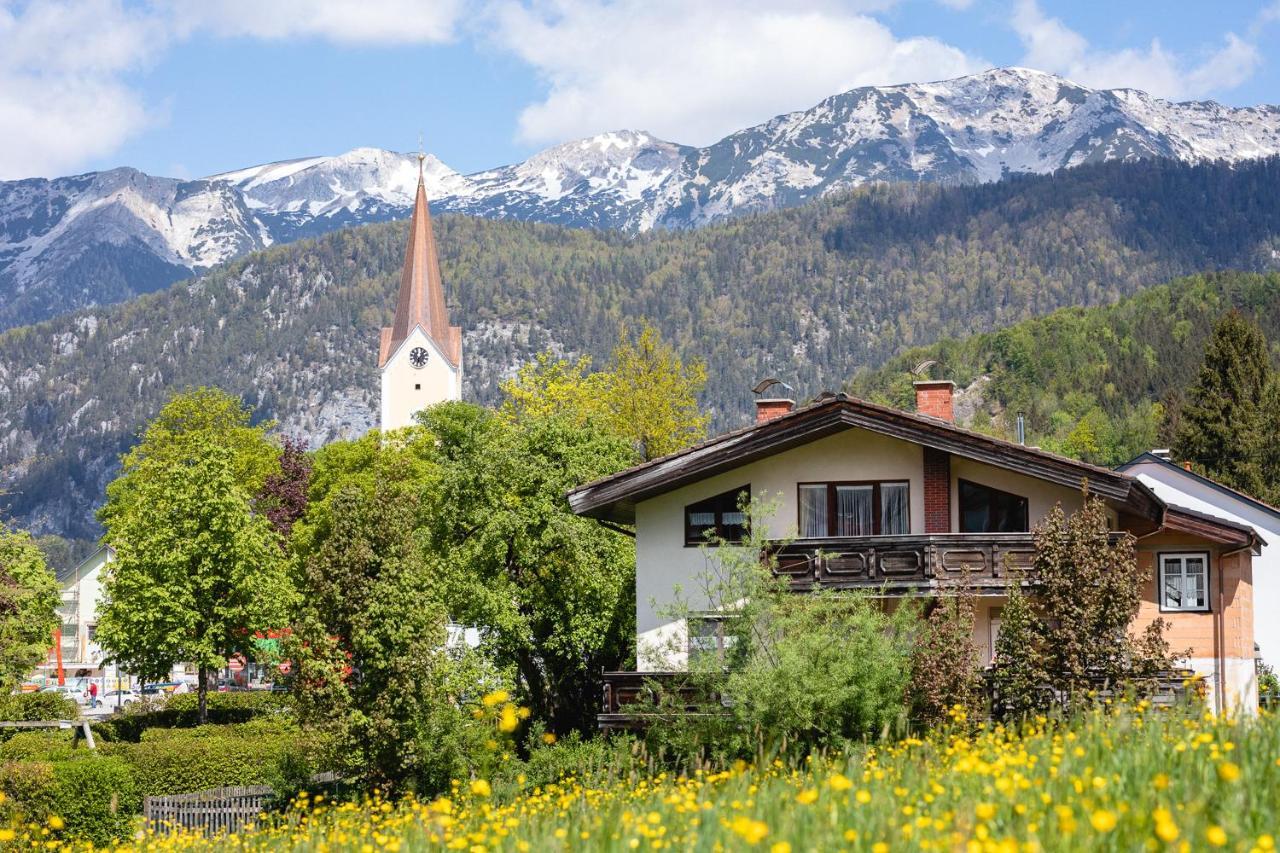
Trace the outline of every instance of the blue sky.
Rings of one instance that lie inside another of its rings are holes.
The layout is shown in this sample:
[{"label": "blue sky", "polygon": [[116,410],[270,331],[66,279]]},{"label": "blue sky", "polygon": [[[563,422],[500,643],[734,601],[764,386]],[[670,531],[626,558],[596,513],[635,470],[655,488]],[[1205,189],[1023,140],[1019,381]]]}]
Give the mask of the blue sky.
[{"label": "blue sky", "polygon": [[645,129],[673,141],[700,144],[854,86],[940,79],[996,65],[1028,65],[1096,87],[1132,86],[1172,99],[1210,98],[1234,105],[1280,103],[1280,2],[1064,2],[1057,0],[387,0],[0,0],[0,178],[50,176],[128,164],[161,175],[199,176],[277,159],[341,152],[362,145],[412,150],[421,131],[431,152],[463,173],[511,162],[558,142],[617,128]]}]

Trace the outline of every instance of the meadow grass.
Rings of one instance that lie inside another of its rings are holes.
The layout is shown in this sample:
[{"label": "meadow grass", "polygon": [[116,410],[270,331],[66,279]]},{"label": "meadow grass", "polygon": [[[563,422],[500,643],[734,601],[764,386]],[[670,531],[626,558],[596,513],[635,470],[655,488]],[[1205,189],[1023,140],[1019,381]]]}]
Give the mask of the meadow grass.
[{"label": "meadow grass", "polygon": [[[682,849],[703,851],[757,849],[779,853],[813,850],[1063,850],[1273,850],[1280,821],[1280,721],[1275,717],[1230,719],[1184,711],[1157,711],[1142,703],[1092,711],[1065,722],[1038,718],[1015,730],[993,725],[970,725],[959,711],[951,724],[923,737],[790,762],[777,760],[685,775],[634,776],[624,771],[603,780],[573,779],[503,797],[484,779],[456,782],[452,796],[429,801],[386,802],[374,794],[361,803],[329,804],[321,798],[301,798],[287,817],[228,839],[209,841],[190,835],[138,838],[134,849],[235,849],[259,851],[498,850],[591,850]],[[19,828],[15,843],[57,841],[57,831],[31,839],[32,828]]]}]

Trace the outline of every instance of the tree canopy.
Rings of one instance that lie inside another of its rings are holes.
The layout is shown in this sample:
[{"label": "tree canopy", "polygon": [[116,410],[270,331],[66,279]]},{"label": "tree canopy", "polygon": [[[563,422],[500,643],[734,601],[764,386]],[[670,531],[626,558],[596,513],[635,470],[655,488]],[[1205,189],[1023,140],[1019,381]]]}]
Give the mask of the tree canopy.
[{"label": "tree canopy", "polygon": [[55,576],[47,567],[42,553],[29,533],[11,528],[0,522],[0,694],[10,692],[46,656],[58,624],[56,609],[59,603],[59,589]]}]

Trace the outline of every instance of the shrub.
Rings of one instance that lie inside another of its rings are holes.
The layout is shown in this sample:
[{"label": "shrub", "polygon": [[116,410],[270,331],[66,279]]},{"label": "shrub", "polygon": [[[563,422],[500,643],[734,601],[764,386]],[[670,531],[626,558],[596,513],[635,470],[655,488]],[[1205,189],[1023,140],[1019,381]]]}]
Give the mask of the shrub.
[{"label": "shrub", "polygon": [[53,812],[64,820],[70,836],[91,841],[97,846],[128,836],[133,817],[141,808],[141,797],[130,766],[118,758],[103,756],[89,759],[57,762],[53,764],[55,777]]},{"label": "shrub", "polygon": [[80,718],[78,704],[71,698],[55,693],[38,693],[31,693],[0,695],[0,720],[13,721],[43,721]]},{"label": "shrub", "polygon": [[240,733],[230,727],[212,726],[181,730],[148,730],[139,743],[119,743],[110,745],[109,750],[133,767],[140,792],[147,795],[180,793],[234,785],[270,784],[279,773],[278,766],[289,756],[309,756],[318,751],[313,741],[294,730],[278,728],[272,732],[268,727],[255,725]]},{"label": "shrub", "polygon": [[[145,731],[156,729],[191,728],[199,725],[198,698],[194,693],[172,695],[163,705],[157,706],[148,704],[136,709],[132,709],[95,727],[95,732],[102,730],[105,740],[139,741]],[[244,692],[209,693],[207,703],[209,724],[236,724],[262,718],[290,718],[293,713],[293,703],[290,695],[263,691],[243,691]]]},{"label": "shrub", "polygon": [[975,608],[972,594],[966,588],[953,595],[945,595],[933,602],[926,618],[920,627],[912,650],[910,695],[913,714],[919,722],[928,725],[942,721],[950,708],[958,705],[973,709],[979,701],[981,685],[978,672],[978,655],[973,640]]},{"label": "shrub", "polygon": [[119,758],[96,755],[64,761],[13,762],[0,766],[0,791],[6,793],[5,816],[43,824],[53,814],[64,820],[67,837],[90,841],[99,846],[127,836],[134,815],[140,811],[141,802],[131,768]]},{"label": "shrub", "polygon": [[19,731],[0,745],[0,762],[23,761],[52,761],[69,759],[72,754],[74,732],[62,730],[37,730],[35,731]]},{"label": "shrub", "polygon": [[[611,779],[628,776],[638,762],[635,755],[638,742],[628,734],[584,739],[576,731],[550,745],[542,743],[542,732],[536,728],[531,733],[532,747],[526,760],[516,764],[515,769],[506,773],[516,787],[526,790],[551,784],[571,776],[593,785]],[[523,782],[518,781],[519,774],[524,776]]]}]

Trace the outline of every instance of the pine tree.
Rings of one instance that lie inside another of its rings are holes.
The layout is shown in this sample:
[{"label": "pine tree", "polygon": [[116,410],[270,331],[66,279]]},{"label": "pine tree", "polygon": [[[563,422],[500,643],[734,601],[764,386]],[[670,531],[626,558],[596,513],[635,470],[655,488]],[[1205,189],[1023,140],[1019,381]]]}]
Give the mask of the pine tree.
[{"label": "pine tree", "polygon": [[1257,495],[1266,491],[1261,458],[1264,420],[1264,401],[1271,373],[1265,337],[1258,325],[1234,309],[1219,320],[1206,347],[1205,357],[1196,382],[1183,409],[1173,448],[1178,457],[1192,462],[1209,477],[1247,493]]}]

